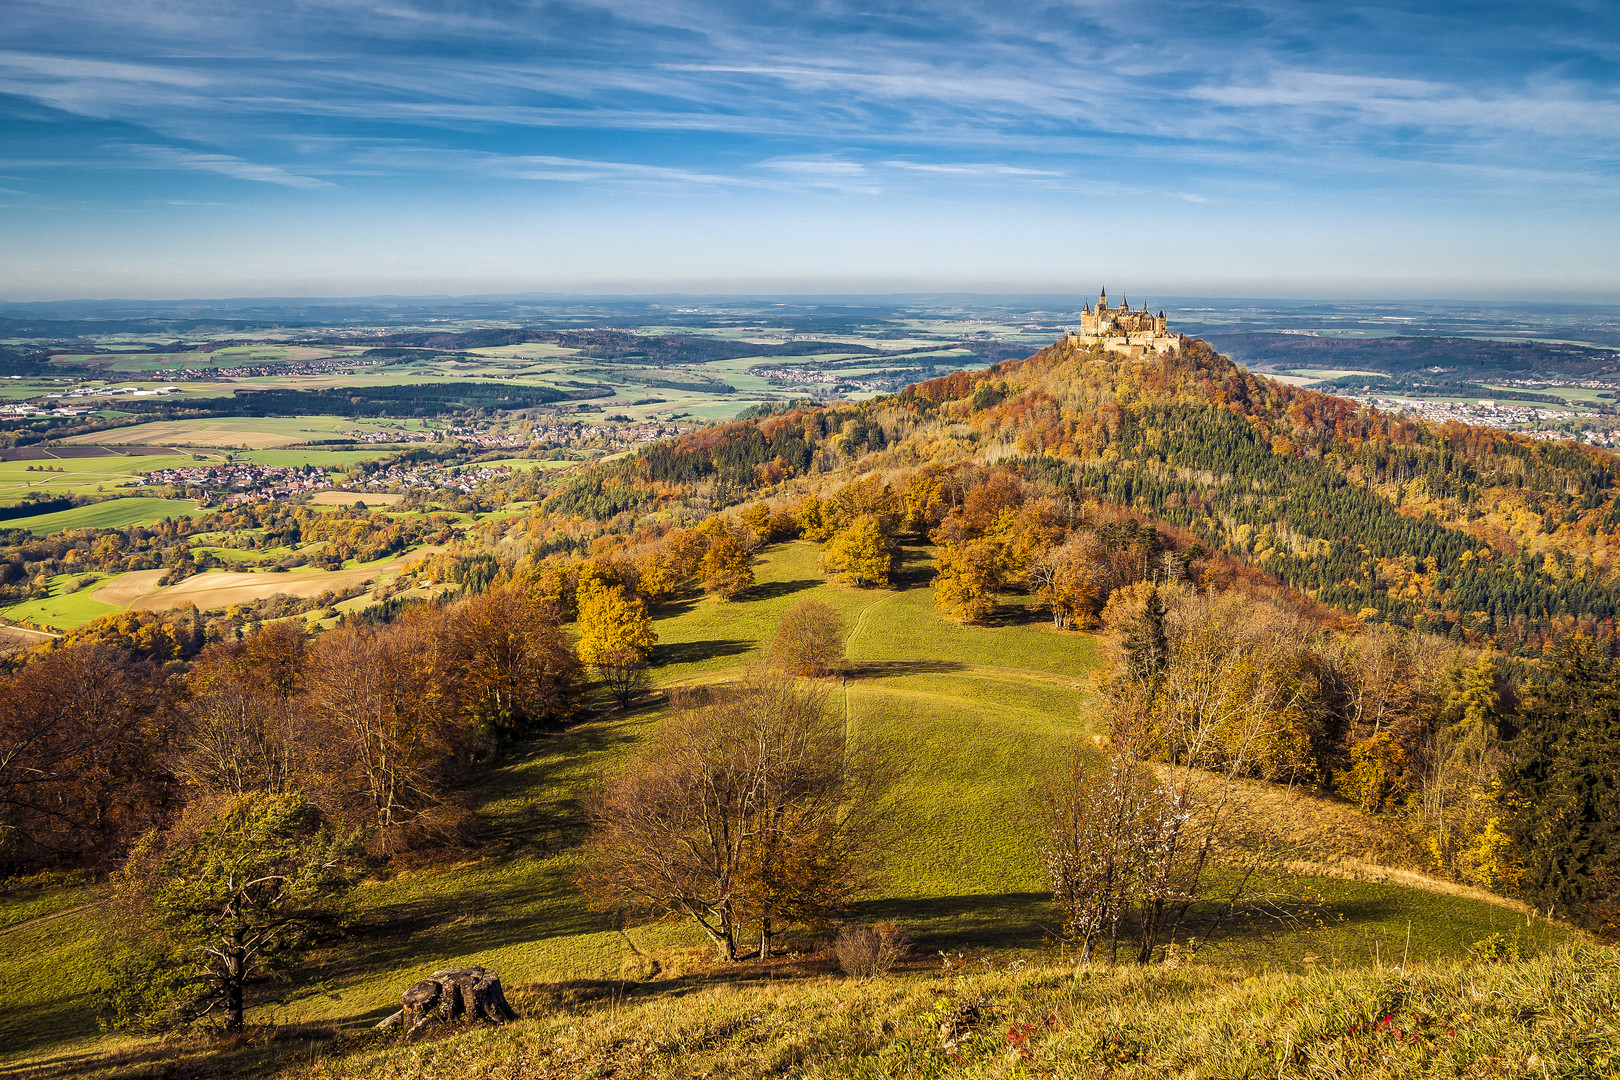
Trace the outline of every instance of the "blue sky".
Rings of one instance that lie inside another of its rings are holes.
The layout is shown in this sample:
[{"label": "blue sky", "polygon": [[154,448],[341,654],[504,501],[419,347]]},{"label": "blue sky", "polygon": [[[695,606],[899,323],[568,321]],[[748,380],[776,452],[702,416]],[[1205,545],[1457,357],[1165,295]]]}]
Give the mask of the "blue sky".
[{"label": "blue sky", "polygon": [[5,0],[0,5],[0,299],[516,292],[1093,291],[1100,281],[1133,294],[1620,298],[1620,6],[1608,0],[1530,3],[882,3],[660,0],[591,3],[431,0]]}]

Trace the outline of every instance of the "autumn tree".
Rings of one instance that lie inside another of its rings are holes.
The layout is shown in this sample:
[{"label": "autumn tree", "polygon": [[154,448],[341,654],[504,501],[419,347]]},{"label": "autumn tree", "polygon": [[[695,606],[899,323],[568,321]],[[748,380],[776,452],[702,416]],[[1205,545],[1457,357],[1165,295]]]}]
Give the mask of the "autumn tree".
[{"label": "autumn tree", "polygon": [[771,644],[771,654],[776,663],[791,673],[812,678],[828,675],[844,658],[843,622],[834,608],[822,601],[806,598],[793,605],[783,615]]},{"label": "autumn tree", "polygon": [[984,621],[995,610],[996,594],[1003,584],[1000,554],[994,545],[983,542],[971,542],[964,545],[946,542],[938,551],[934,564],[936,574],[933,585],[936,606],[949,618],[960,623],[975,623]]},{"label": "autumn tree", "polygon": [[879,517],[869,514],[855,518],[851,524],[832,537],[825,547],[822,558],[826,568],[848,583],[867,588],[889,586],[900,564],[900,548],[883,528]]},{"label": "autumn tree", "polygon": [[109,1009],[114,1026],[149,1031],[216,1017],[227,1032],[242,1029],[248,987],[294,964],[320,936],[340,926],[343,898],[359,878],[360,834],[333,830],[303,795],[254,793],[219,801],[200,800],[169,830],[144,836],[114,879],[115,930],[103,952],[114,991]]},{"label": "autumn tree", "polygon": [[875,519],[881,530],[887,535],[893,535],[904,518],[904,501],[883,477],[874,475],[846,483],[826,498],[822,505],[822,518],[828,529],[834,534],[848,528],[861,518],[869,516]]},{"label": "autumn tree", "polygon": [[595,905],[691,919],[705,932],[724,961],[738,958],[741,936],[751,924],[760,930],[760,954],[769,955],[772,939],[787,922],[814,923],[843,908],[865,881],[877,838],[883,772],[873,766],[880,760],[868,747],[850,742],[827,708],[825,690],[756,672],[736,686],[676,695],[648,753],[587,805],[591,827],[579,882]]},{"label": "autumn tree", "polygon": [[447,612],[440,631],[445,638],[440,679],[463,715],[488,728],[504,742],[545,726],[559,724],[576,710],[581,671],[578,658],[558,625],[557,608],[521,585],[510,584],[489,589]]},{"label": "autumn tree", "polygon": [[637,691],[646,683],[648,658],[658,639],[642,601],[627,599],[621,589],[614,587],[595,590],[580,599],[578,654],[581,659],[595,668],[619,703],[626,707]]},{"label": "autumn tree", "polygon": [[0,852],[8,862],[25,865],[64,860],[103,864],[118,857],[124,844],[159,820],[173,794],[173,780],[163,763],[178,726],[166,682],[151,664],[105,644],[86,643],[56,648],[0,681]]},{"label": "autumn tree", "polygon": [[348,624],[323,634],[312,648],[307,668],[309,716],[321,763],[319,781],[323,800],[350,821],[370,825],[383,851],[397,851],[420,836],[447,836],[461,816],[451,798],[455,782],[478,747],[479,728],[460,715],[434,675],[444,664],[438,653],[445,642],[433,632],[431,615],[424,614],[381,627]]},{"label": "autumn tree", "polygon": [[1062,629],[1072,626],[1085,627],[1094,619],[1107,595],[1109,582],[1104,568],[1100,541],[1091,532],[1075,533],[1063,544],[1048,549],[1034,558],[1029,569],[1030,582],[1037,596],[1047,604],[1055,627]]},{"label": "autumn tree", "polygon": [[244,639],[218,643],[204,650],[194,663],[184,712],[187,719],[186,744],[176,769],[182,777],[207,790],[240,795],[252,791],[283,792],[293,784],[301,765],[303,726],[300,700],[308,641],[301,628],[285,621],[262,624]]},{"label": "autumn tree", "polygon": [[745,592],[754,585],[753,552],[759,541],[753,533],[740,526],[734,526],[720,518],[713,518],[705,526],[708,544],[698,564],[698,572],[703,579],[705,592],[722,600],[731,600]]}]

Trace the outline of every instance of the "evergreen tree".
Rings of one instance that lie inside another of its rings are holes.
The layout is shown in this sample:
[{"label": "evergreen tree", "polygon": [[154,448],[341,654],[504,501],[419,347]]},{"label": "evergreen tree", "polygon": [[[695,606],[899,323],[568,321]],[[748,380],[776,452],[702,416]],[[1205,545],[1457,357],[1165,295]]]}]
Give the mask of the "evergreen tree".
[{"label": "evergreen tree", "polygon": [[1169,645],[1165,624],[1166,611],[1159,591],[1156,587],[1149,592],[1142,609],[1125,640],[1129,669],[1133,676],[1145,683],[1154,683],[1169,659]]},{"label": "evergreen tree", "polygon": [[1518,809],[1512,831],[1524,869],[1523,890],[1530,903],[1569,917],[1613,925],[1620,900],[1620,786],[1616,782],[1616,769],[1620,762],[1620,666],[1593,640],[1578,635],[1559,644],[1546,678],[1534,687],[1522,712],[1522,732],[1507,777],[1508,793]]}]

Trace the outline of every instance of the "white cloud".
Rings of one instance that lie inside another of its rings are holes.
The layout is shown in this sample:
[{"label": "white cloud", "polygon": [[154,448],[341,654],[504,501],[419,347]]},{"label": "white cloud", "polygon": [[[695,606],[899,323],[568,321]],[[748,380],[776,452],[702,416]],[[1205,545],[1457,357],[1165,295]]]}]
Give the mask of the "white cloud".
[{"label": "white cloud", "polygon": [[217,173],[236,179],[304,189],[332,188],[337,186],[322,179],[291,173],[279,167],[257,163],[229,155],[194,151],[158,146],[131,146],[131,151],[155,167],[166,167]]}]

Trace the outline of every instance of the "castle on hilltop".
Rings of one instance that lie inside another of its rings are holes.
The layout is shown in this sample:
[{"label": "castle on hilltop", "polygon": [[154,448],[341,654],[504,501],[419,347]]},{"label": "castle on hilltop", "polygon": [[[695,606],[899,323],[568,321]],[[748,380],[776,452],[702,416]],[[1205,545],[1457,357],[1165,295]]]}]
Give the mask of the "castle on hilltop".
[{"label": "castle on hilltop", "polygon": [[1145,303],[1140,310],[1131,310],[1127,299],[1118,307],[1110,308],[1104,288],[1094,311],[1088,303],[1083,309],[1079,331],[1069,331],[1065,339],[1089,345],[1099,345],[1106,350],[1132,356],[1145,356],[1150,352],[1159,355],[1178,349],[1181,336],[1168,333],[1167,317],[1162,310],[1156,315],[1149,312]]}]

